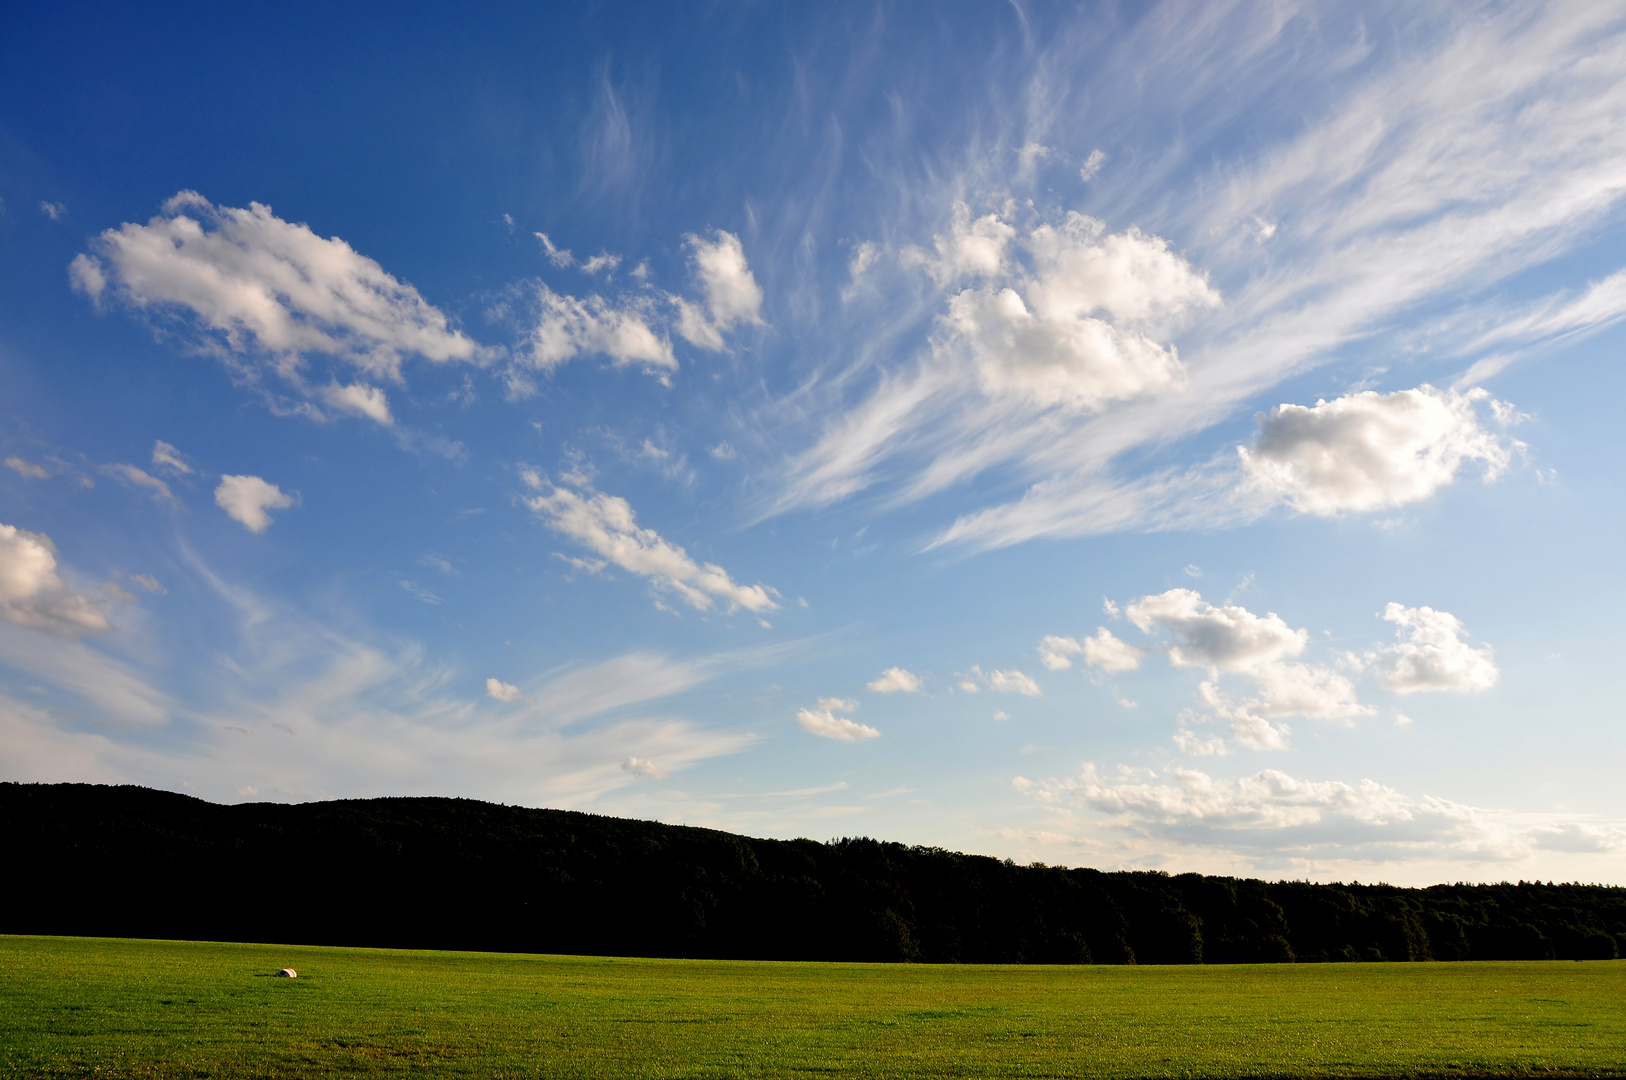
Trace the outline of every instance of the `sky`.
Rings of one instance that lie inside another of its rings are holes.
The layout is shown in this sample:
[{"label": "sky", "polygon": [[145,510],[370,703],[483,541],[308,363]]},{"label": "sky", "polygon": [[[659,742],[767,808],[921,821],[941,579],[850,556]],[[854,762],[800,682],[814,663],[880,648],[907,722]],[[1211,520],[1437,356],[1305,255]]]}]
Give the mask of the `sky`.
[{"label": "sky", "polygon": [[537,4],[224,7],[36,5],[9,15],[0,62],[0,780],[142,784],[228,803],[436,794],[683,823],[770,837],[870,836],[1050,864],[1405,884],[1531,879],[1626,883],[1622,482],[1626,458],[1626,3],[1220,3],[1198,4]]}]

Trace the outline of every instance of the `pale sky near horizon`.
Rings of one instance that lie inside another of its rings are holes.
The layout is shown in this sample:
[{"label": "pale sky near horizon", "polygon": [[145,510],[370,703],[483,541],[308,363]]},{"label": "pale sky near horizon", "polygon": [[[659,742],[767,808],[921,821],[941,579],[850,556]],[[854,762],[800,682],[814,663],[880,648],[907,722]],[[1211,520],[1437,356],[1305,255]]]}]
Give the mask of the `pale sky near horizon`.
[{"label": "pale sky near horizon", "polygon": [[0,780],[138,783],[225,802],[444,794],[709,826],[767,837],[866,835],[1045,863],[1412,884],[1531,878],[1626,883],[1621,560],[1626,247],[1626,4],[715,4],[497,5],[472,12],[357,5],[246,10],[75,6],[14,12],[0,64]]}]

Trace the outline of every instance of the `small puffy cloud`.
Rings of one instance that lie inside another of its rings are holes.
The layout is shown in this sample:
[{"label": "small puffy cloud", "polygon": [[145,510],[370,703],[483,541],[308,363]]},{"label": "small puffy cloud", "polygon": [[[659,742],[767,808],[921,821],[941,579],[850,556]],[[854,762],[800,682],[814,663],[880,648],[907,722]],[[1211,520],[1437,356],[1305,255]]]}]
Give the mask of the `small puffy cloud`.
[{"label": "small puffy cloud", "polygon": [[267,206],[252,202],[247,209],[214,206],[195,192],[183,191],[165,203],[162,213],[144,225],[129,223],[103,232],[69,267],[72,284],[98,303],[111,290],[135,309],[182,317],[219,353],[241,359],[256,354],[267,356],[278,375],[303,388],[301,369],[311,356],[326,355],[381,379],[399,380],[402,358],[413,354],[435,362],[479,360],[482,348],[450,325],[448,318],[417,292],[339,238],[321,238],[306,225],[282,220]]},{"label": "small puffy cloud", "polygon": [[1091,152],[1080,169],[1080,180],[1087,182],[1093,179],[1100,171],[1107,159],[1107,155],[1101,150],[1097,148]]},{"label": "small puffy cloud", "polygon": [[42,200],[39,205],[40,213],[53,222],[61,220],[67,214],[67,207],[63,203]]},{"label": "small puffy cloud", "polygon": [[1038,648],[1041,661],[1047,669],[1060,671],[1072,668],[1072,657],[1083,652],[1083,646],[1076,640],[1066,636],[1047,635],[1042,640]]},{"label": "small puffy cloud", "polygon": [[1082,650],[1086,661],[1089,665],[1109,672],[1118,673],[1137,669],[1147,650],[1127,644],[1104,627],[1099,627],[1095,635],[1085,638],[1082,644]]},{"label": "small puffy cloud", "polygon": [[750,269],[739,237],[724,230],[714,230],[710,242],[692,233],[684,239],[691,251],[696,274],[705,297],[706,308],[714,325],[725,330],[740,322],[761,323],[760,312],[763,294]]},{"label": "small puffy cloud", "polygon": [[877,729],[834,714],[834,710],[822,706],[816,709],[799,709],[796,723],[811,734],[844,742],[854,742],[879,737],[881,733]]},{"label": "small puffy cloud", "polygon": [[734,460],[738,456],[738,452],[725,440],[710,448],[708,452],[714,459],[722,461]]},{"label": "small puffy cloud", "polygon": [[882,672],[880,676],[866,684],[869,690],[879,693],[887,694],[900,692],[905,693],[916,693],[921,691],[922,683],[919,677],[911,672],[900,667],[892,667]]},{"label": "small puffy cloud", "polygon": [[1322,516],[1387,509],[1423,500],[1453,481],[1468,462],[1479,462],[1487,482],[1498,477],[1511,461],[1511,450],[1499,436],[1483,427],[1474,405],[1490,397],[1484,390],[1442,391],[1426,386],[1385,394],[1368,390],[1309,407],[1285,404],[1258,416],[1259,430],[1251,446],[1237,448],[1252,487],[1302,512]]},{"label": "small puffy cloud", "polygon": [[974,680],[967,678],[962,680],[958,683],[958,687],[962,692],[974,694],[980,692],[980,686]]},{"label": "small puffy cloud", "polygon": [[5,465],[26,479],[44,479],[52,475],[49,469],[16,456],[9,456],[4,461]]},{"label": "small puffy cloud", "polygon": [[978,668],[973,668],[990,689],[1003,693],[1013,693],[1025,696],[1039,696],[1042,692],[1036,682],[1029,676],[1017,670],[994,670],[985,674]]},{"label": "small puffy cloud", "polygon": [[1176,666],[1197,666],[1229,671],[1245,671],[1303,653],[1308,641],[1307,630],[1291,628],[1273,612],[1260,617],[1237,605],[1216,607],[1204,601],[1197,591],[1178,587],[1161,594],[1144,596],[1130,603],[1125,610],[1131,622],[1144,632],[1164,631],[1174,640],[1169,650],[1170,659]]},{"label": "small puffy cloud", "polygon": [[182,454],[172,445],[160,440],[155,440],[151,458],[151,463],[156,467],[163,468],[180,475],[190,475],[195,471],[191,465],[186,462]]},{"label": "small puffy cloud", "polygon": [[952,206],[949,233],[934,237],[935,256],[915,247],[905,248],[900,259],[906,265],[923,266],[940,286],[971,277],[992,278],[1006,268],[1010,248],[1018,231],[994,212],[973,220],[968,204],[957,201]]},{"label": "small puffy cloud", "polygon": [[666,540],[654,530],[639,526],[628,501],[599,492],[584,484],[582,492],[553,484],[540,474],[529,469],[523,473],[524,482],[538,493],[523,500],[550,528],[583,544],[597,555],[624,570],[646,577],[658,588],[675,594],[696,610],[709,611],[717,599],[726,602],[730,611],[743,608],[759,615],[779,608],[766,586],[736,584],[724,569],[711,563],[698,563],[681,547]]},{"label": "small puffy cloud", "polygon": [[216,504],[230,516],[254,533],[263,533],[272,522],[267,510],[289,508],[295,503],[293,497],[284,493],[276,486],[254,475],[224,475],[214,493]]},{"label": "small puffy cloud", "polygon": [[589,275],[595,275],[601,271],[612,273],[618,267],[622,260],[621,256],[602,251],[597,255],[582,262],[582,270]]},{"label": "small puffy cloud", "polygon": [[1003,710],[996,710],[991,717],[997,722],[1008,722],[1011,718],[1009,714]]},{"label": "small puffy cloud", "polygon": [[379,388],[364,384],[341,385],[336,382],[320,388],[318,394],[323,401],[337,410],[367,417],[385,426],[393,426],[393,419],[389,410],[385,393]]},{"label": "small puffy cloud", "polygon": [[1477,691],[1491,688],[1497,682],[1499,674],[1489,645],[1475,648],[1462,641],[1466,629],[1454,615],[1425,606],[1409,608],[1395,601],[1387,605],[1383,618],[1396,625],[1397,644],[1380,648],[1367,656],[1379,681],[1390,691],[1403,694],[1427,691]]},{"label": "small puffy cloud", "polygon": [[156,501],[171,506],[179,506],[179,501],[165,482],[130,464],[112,464],[101,467],[101,471],[130,487],[147,493]]},{"label": "small puffy cloud", "polygon": [[668,773],[653,762],[646,759],[634,756],[628,756],[621,764],[622,769],[632,775],[644,778],[658,780],[667,778]]},{"label": "small puffy cloud", "polygon": [[69,590],[58,573],[55,544],[47,536],[0,523],[0,617],[15,624],[70,638],[112,629],[107,617],[92,597]]},{"label": "small puffy cloud", "polygon": [[604,355],[617,367],[641,367],[649,371],[673,371],[678,365],[669,340],[651,325],[655,314],[647,298],[626,297],[617,305],[596,294],[584,299],[556,293],[545,284],[535,283],[537,316],[521,355],[531,366],[547,372],[579,355]]},{"label": "small puffy cloud", "polygon": [[492,677],[486,680],[486,692],[489,697],[500,702],[509,703],[519,700],[522,696],[518,687],[504,682],[496,678]]},{"label": "small puffy cloud", "polygon": [[850,712],[859,708],[859,702],[855,700],[836,697],[820,697],[817,702],[819,708],[833,711]]},{"label": "small puffy cloud", "polygon": [[[1323,720],[1347,719],[1373,712],[1360,702],[1353,681],[1335,669],[1293,660],[1307,649],[1309,634],[1304,628],[1294,629],[1272,611],[1261,617],[1238,605],[1211,606],[1193,589],[1173,589],[1161,594],[1141,597],[1125,607],[1129,619],[1144,632],[1167,635],[1170,662],[1178,667],[1204,667],[1214,675],[1199,687],[1203,702],[1220,717],[1231,720],[1230,732],[1240,744],[1261,750],[1286,748],[1289,728],[1278,720],[1291,715]],[[1224,691],[1218,681],[1220,672],[1238,673],[1253,684],[1251,694],[1239,697]]]}]

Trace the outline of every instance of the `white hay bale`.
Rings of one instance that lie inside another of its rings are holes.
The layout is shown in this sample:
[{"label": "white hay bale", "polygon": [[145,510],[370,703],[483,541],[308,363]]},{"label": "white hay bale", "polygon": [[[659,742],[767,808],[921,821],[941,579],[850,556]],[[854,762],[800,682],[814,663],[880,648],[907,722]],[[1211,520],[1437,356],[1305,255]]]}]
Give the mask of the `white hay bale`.
[{"label": "white hay bale", "polygon": [[275,973],[275,977],[296,978],[297,974],[296,970],[291,968],[284,968]]}]

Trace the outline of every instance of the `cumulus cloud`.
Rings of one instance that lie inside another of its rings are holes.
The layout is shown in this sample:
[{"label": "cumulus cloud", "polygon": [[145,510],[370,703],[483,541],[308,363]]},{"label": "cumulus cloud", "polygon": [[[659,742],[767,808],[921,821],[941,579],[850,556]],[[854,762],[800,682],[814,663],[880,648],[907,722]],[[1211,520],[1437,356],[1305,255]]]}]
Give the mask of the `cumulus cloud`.
[{"label": "cumulus cloud", "polygon": [[1025,696],[1040,696],[1041,690],[1032,678],[1018,670],[994,670],[984,674],[979,667],[973,667],[973,671],[978,675],[989,688],[1001,693],[1013,693]]},{"label": "cumulus cloud", "polygon": [[1427,796],[1416,798],[1368,778],[1355,782],[1302,779],[1272,768],[1230,781],[1193,768],[1174,768],[1163,772],[1119,766],[1111,776],[1087,762],[1076,776],[1038,781],[1016,776],[1013,787],[1062,815],[1076,810],[1102,815],[1107,825],[1134,836],[1198,846],[1205,851],[1252,851],[1275,860],[1286,850],[1316,861],[1335,858],[1380,862],[1430,855],[1454,859],[1505,860],[1524,857],[1538,849],[1583,852],[1612,851],[1626,847],[1626,831],[1611,825],[1516,816]]},{"label": "cumulus cloud", "polygon": [[165,469],[179,475],[191,475],[195,471],[175,446],[161,440],[155,440],[150,462],[156,467]]},{"label": "cumulus cloud", "polygon": [[1082,649],[1086,662],[1091,666],[1110,672],[1117,673],[1137,669],[1147,650],[1129,644],[1116,637],[1110,630],[1103,626],[1098,628],[1096,634],[1083,640]]},{"label": "cumulus cloud", "polygon": [[1084,647],[1076,640],[1066,636],[1047,635],[1042,640],[1038,648],[1041,661],[1047,669],[1060,671],[1072,668],[1073,662],[1071,657],[1080,654]]},{"label": "cumulus cloud", "polygon": [[1272,611],[1262,618],[1237,605],[1214,606],[1204,601],[1198,591],[1177,587],[1161,594],[1144,596],[1128,604],[1124,610],[1131,622],[1143,632],[1165,631],[1173,640],[1169,650],[1170,661],[1177,666],[1196,666],[1228,671],[1246,671],[1303,653],[1309,639],[1307,630],[1294,630]]},{"label": "cumulus cloud", "polygon": [[1474,648],[1462,640],[1466,630],[1454,615],[1425,606],[1409,608],[1397,602],[1389,602],[1382,618],[1396,625],[1397,643],[1368,654],[1378,680],[1389,690],[1403,694],[1427,691],[1476,691],[1488,689],[1495,685],[1499,675],[1490,645]]},{"label": "cumulus cloud", "polygon": [[1426,386],[1384,394],[1368,390],[1311,406],[1284,404],[1258,417],[1259,430],[1252,444],[1237,450],[1252,486],[1302,512],[1322,516],[1386,509],[1424,500],[1453,481],[1467,463],[1478,462],[1487,481],[1497,478],[1511,461],[1511,450],[1499,436],[1483,427],[1474,405],[1490,397],[1479,387],[1460,393]]},{"label": "cumulus cloud", "polygon": [[822,698],[817,709],[799,709],[796,723],[811,734],[844,742],[852,742],[879,737],[881,733],[877,729],[834,714],[838,710],[851,711],[855,703]]},{"label": "cumulus cloud", "polygon": [[879,693],[887,694],[899,692],[908,693],[918,693],[922,688],[922,683],[919,677],[911,672],[900,667],[892,667],[882,672],[880,676],[866,684],[869,690]]},{"label": "cumulus cloud", "polygon": [[669,340],[652,325],[656,316],[651,301],[642,297],[628,297],[614,303],[596,294],[583,299],[556,293],[545,284],[535,283],[537,316],[521,355],[534,367],[547,372],[580,355],[605,355],[615,367],[641,367],[648,371],[670,371],[678,366]]},{"label": "cumulus cloud", "polygon": [[[338,238],[321,238],[306,225],[282,220],[267,206],[252,202],[247,209],[214,206],[196,192],[182,191],[145,225],[130,223],[103,232],[70,266],[71,283],[97,303],[114,294],[136,310],[177,318],[214,351],[234,361],[242,374],[257,378],[260,359],[299,392],[310,395],[303,372],[312,357],[323,355],[374,378],[400,382],[402,360],[412,354],[437,363],[479,360],[485,352],[416,291]],[[378,420],[377,409],[351,409]]]},{"label": "cumulus cloud", "polygon": [[668,774],[653,762],[646,759],[634,756],[629,756],[622,761],[621,768],[632,775],[649,779],[666,779]]},{"label": "cumulus cloud", "polygon": [[1034,227],[1021,241],[1031,260],[1031,270],[1006,258],[1006,247],[1017,239],[1017,230],[1003,222],[973,221],[958,207],[950,242],[938,244],[941,254],[933,273],[940,281],[973,273],[985,281],[951,297],[936,347],[969,359],[984,392],[991,396],[1016,395],[1038,405],[1097,411],[1109,403],[1180,383],[1183,374],[1174,348],[1156,341],[1151,332],[1191,309],[1218,305],[1218,293],[1161,239],[1134,230],[1109,235],[1101,221],[1073,212],[1058,224]]},{"label": "cumulus cloud", "polygon": [[[1285,748],[1290,729],[1277,721],[1290,715],[1330,721],[1368,714],[1373,710],[1360,702],[1354,682],[1334,668],[1294,661],[1308,646],[1308,631],[1291,627],[1272,611],[1261,617],[1238,605],[1211,606],[1194,590],[1178,588],[1132,601],[1124,610],[1131,622],[1144,632],[1164,635],[1170,662],[1178,667],[1207,667],[1212,676],[1199,687],[1203,702],[1218,716],[1230,720],[1231,734],[1244,745],[1260,750]],[[1252,684],[1252,693],[1241,697],[1225,692],[1219,682],[1221,672],[1240,674]]]},{"label": "cumulus cloud", "polygon": [[519,700],[522,696],[518,687],[504,682],[494,677],[486,679],[486,692],[489,697],[500,702],[509,703]]},{"label": "cumulus cloud", "polygon": [[655,530],[639,526],[627,500],[599,492],[582,483],[580,491],[558,486],[533,469],[521,473],[526,485],[538,493],[523,500],[550,528],[579,542],[612,564],[649,579],[656,588],[675,594],[695,610],[708,611],[718,599],[726,603],[730,612],[740,608],[759,614],[779,608],[766,586],[736,584],[724,569],[711,563],[697,563],[683,548],[664,539]]},{"label": "cumulus cloud", "polygon": [[284,493],[276,486],[254,475],[224,475],[214,494],[216,504],[230,516],[254,533],[263,533],[273,521],[267,510],[288,508],[294,504],[294,498]]},{"label": "cumulus cloud", "polygon": [[58,573],[55,545],[48,536],[0,523],[0,617],[13,623],[62,637],[73,638],[88,633],[109,631],[111,625],[106,615],[90,596],[70,591]]}]

